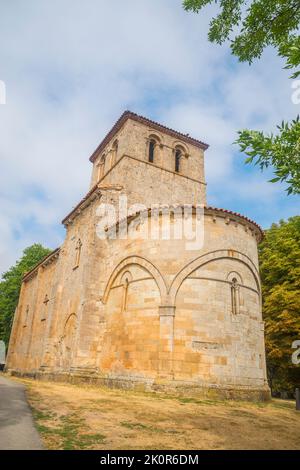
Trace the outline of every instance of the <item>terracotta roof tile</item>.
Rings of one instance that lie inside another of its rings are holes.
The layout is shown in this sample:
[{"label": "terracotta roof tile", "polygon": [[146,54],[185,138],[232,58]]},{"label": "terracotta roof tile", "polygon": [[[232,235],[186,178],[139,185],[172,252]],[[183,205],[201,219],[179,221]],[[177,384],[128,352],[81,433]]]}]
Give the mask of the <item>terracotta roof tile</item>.
[{"label": "terracotta roof tile", "polygon": [[101,152],[112,138],[118,132],[125,122],[129,119],[136,121],[168,134],[174,137],[196,146],[204,150],[206,150],[209,146],[209,145],[188,135],[174,130],[157,122],[151,120],[147,118],[127,110],[121,116],[99,145],[90,157],[90,161],[94,162],[99,152]]},{"label": "terracotta roof tile", "polygon": [[88,198],[95,192],[98,187],[98,183],[94,185],[88,192],[73,209],[67,214],[62,221],[62,225],[63,224],[67,221],[69,217],[73,215]]},{"label": "terracotta roof tile", "polygon": [[55,256],[55,255],[59,255],[60,249],[60,247],[58,247],[47,255],[42,258],[35,266],[25,273],[24,274],[22,278],[23,282],[29,276],[40,266],[46,263],[51,260],[51,258]]},{"label": "terracotta roof tile", "polygon": [[[204,206],[204,210],[206,213],[210,211],[215,212],[226,214],[237,217],[241,219],[254,226],[254,227],[258,232],[260,236],[261,241],[264,237],[264,232],[262,228],[255,222],[247,217],[239,213],[230,210],[208,206]],[[135,217],[141,213],[146,213],[150,214],[151,212],[151,207],[149,207],[143,211],[136,211],[135,213],[129,214],[125,217],[124,218],[119,220],[109,228],[116,226],[121,223],[125,221],[126,219],[128,220]],[[175,206],[178,207],[184,207],[184,205],[180,204],[174,204],[176,205],[171,205],[170,208]],[[190,207],[189,203],[186,205]],[[195,206],[192,207],[195,208]]]},{"label": "terracotta roof tile", "polygon": [[206,206],[205,209],[208,210],[213,210],[218,211],[239,217],[254,225],[259,231],[262,238],[264,237],[264,232],[262,228],[255,222],[251,219],[237,212],[221,208],[217,208],[212,206]]}]

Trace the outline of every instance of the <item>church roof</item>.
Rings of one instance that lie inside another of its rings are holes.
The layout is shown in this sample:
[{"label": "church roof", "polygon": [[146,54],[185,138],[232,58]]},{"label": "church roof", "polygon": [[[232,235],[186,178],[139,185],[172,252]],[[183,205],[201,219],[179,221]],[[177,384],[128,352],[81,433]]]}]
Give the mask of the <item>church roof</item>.
[{"label": "church roof", "polygon": [[175,138],[180,139],[185,142],[194,145],[206,151],[209,145],[186,134],[176,131],[161,124],[127,110],[121,116],[96,149],[91,156],[89,160],[93,163],[99,152],[101,152],[112,138],[118,132],[125,122],[129,119],[139,122],[154,129],[165,133]]},{"label": "church roof", "polygon": [[58,247],[40,260],[36,265],[32,267],[29,271],[25,272],[22,278],[22,281],[26,281],[31,279],[32,276],[36,274],[38,268],[41,266],[45,267],[56,259],[58,258],[60,251],[60,247]]},{"label": "church roof", "polygon": [[260,236],[261,241],[264,237],[264,231],[261,226],[251,219],[246,216],[234,211],[222,208],[219,208],[211,206],[205,206],[204,208],[206,213],[212,212],[216,212],[223,213],[224,215],[228,214],[230,216],[234,216],[238,218],[242,219],[250,224],[251,224],[257,229]]}]

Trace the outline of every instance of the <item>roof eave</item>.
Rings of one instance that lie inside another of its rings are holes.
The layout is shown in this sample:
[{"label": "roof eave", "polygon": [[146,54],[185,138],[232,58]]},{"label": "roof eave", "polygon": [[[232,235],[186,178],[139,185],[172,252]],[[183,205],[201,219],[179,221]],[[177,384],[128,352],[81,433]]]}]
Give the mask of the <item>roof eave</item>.
[{"label": "roof eave", "polygon": [[124,112],[98,146],[89,159],[92,162],[94,162],[97,156],[105,147],[114,136],[121,128],[128,119],[132,119],[133,120],[149,126],[163,132],[167,133],[172,136],[180,139],[185,142],[200,148],[205,151],[209,148],[209,145],[205,143],[194,138],[179,132],[165,126],[161,124],[127,110]]}]

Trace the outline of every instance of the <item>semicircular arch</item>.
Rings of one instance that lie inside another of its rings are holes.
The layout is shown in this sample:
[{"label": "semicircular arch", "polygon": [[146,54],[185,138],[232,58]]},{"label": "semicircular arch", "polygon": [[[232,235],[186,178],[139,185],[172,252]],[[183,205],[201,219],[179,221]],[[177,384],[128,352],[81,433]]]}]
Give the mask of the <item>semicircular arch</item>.
[{"label": "semicircular arch", "polygon": [[248,256],[234,250],[230,250],[231,256],[228,254],[228,250],[218,250],[216,251],[210,252],[203,255],[190,262],[181,269],[177,274],[173,280],[169,292],[169,297],[174,306],[175,305],[176,297],[179,289],[184,280],[187,278],[195,271],[208,263],[222,259],[229,259],[234,260],[243,264],[250,270],[254,278],[258,293],[261,293],[259,275],[257,268]]},{"label": "semicircular arch", "polygon": [[129,256],[121,261],[113,270],[105,287],[103,295],[101,300],[105,304],[107,301],[110,290],[115,280],[121,271],[130,266],[135,265],[139,266],[148,271],[153,278],[157,285],[160,292],[161,300],[166,298],[168,289],[164,278],[156,266],[155,266],[149,261],[146,258],[138,256]]}]

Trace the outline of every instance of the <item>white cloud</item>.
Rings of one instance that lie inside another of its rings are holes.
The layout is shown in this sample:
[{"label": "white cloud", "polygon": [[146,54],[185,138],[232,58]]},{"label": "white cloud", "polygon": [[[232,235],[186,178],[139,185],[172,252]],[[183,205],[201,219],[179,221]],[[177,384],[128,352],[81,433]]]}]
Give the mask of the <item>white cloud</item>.
[{"label": "white cloud", "polygon": [[0,272],[13,263],[27,245],[36,241],[55,247],[61,240],[63,231],[59,228],[60,221],[88,189],[91,166],[87,158],[124,109],[131,108],[208,142],[212,146],[207,153],[206,171],[213,202],[223,205],[218,193],[219,186],[225,184],[233,198],[254,200],[264,196],[269,202],[268,213],[272,204],[278,204],[278,193],[261,179],[256,184],[256,192],[252,191],[256,176],[240,184],[239,171],[236,167],[232,144],[236,129],[258,122],[261,127],[269,128],[283,117],[293,113],[289,99],[290,84],[273,53],[267,52],[266,61],[253,66],[234,66],[230,61],[229,48],[210,44],[207,39],[209,17],[214,7],[208,9],[204,15],[188,14],[182,10],[181,0],[116,0],[112,3],[105,0],[55,0],[48,2],[18,0],[1,4],[0,31],[0,79],[6,82],[7,105],[0,105]]}]

